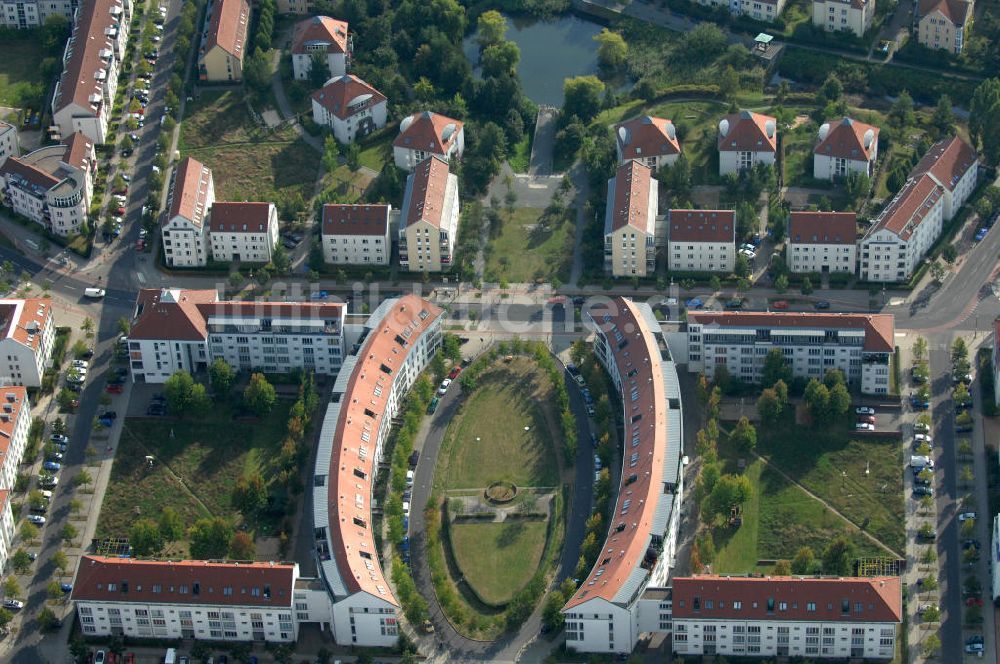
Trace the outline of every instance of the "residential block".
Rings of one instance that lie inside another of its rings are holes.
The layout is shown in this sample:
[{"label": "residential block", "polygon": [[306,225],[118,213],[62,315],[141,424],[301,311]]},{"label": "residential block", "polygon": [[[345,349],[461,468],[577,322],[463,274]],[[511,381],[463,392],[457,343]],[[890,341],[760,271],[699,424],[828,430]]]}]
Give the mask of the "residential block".
[{"label": "residential block", "polygon": [[846,177],[849,173],[860,173],[869,177],[873,176],[878,154],[878,128],[846,117],[836,123],[825,123],[820,126],[817,144],[814,149],[813,162],[814,179],[833,180]]},{"label": "residential block", "polygon": [[451,269],[458,230],[460,211],[457,176],[450,173],[448,163],[436,155],[426,159],[408,176],[402,206],[399,230],[398,229],[400,269],[418,272],[439,272]]},{"label": "residential block", "polygon": [[652,177],[650,168],[634,160],[629,160],[617,169],[616,177],[609,179],[604,230],[604,251],[605,271],[616,277],[643,277],[655,273],[657,241],[658,182]]},{"label": "residential block", "polygon": [[735,268],[736,247],[735,242],[736,223],[734,210],[699,210],[673,209],[668,212],[668,267],[671,272],[715,272],[730,274]]},{"label": "residential block", "polygon": [[675,163],[681,152],[681,148],[675,127],[671,120],[656,117],[642,116],[619,124],[616,129],[616,146],[619,165],[633,160],[651,168],[655,171],[663,166]]},{"label": "residential block", "polygon": [[796,273],[820,273],[843,272],[853,274],[856,268],[857,252],[857,217],[855,212],[828,212],[794,211],[789,216],[786,260],[790,271]]},{"label": "residential block", "polygon": [[358,138],[362,138],[385,126],[387,119],[387,97],[358,77],[347,74],[332,79],[321,89],[313,93],[311,98],[313,118],[318,125],[330,127],[336,140],[342,144],[352,143]]},{"label": "residential block", "polygon": [[325,204],[323,208],[321,239],[325,263],[336,265],[388,265],[391,257],[390,218],[392,211],[391,204]]},{"label": "residential block", "polygon": [[264,202],[214,202],[209,218],[211,249],[213,260],[225,262],[240,262],[266,264],[272,260],[279,236],[279,225],[276,206],[272,203]]},{"label": "residential block", "polygon": [[435,156],[447,163],[453,158],[460,159],[464,150],[464,123],[430,111],[416,113],[403,119],[400,124],[400,132],[393,144],[394,160],[396,165],[403,170],[410,171],[430,157]]},{"label": "residential block", "polygon": [[293,31],[292,44],[292,53],[293,75],[296,80],[308,80],[314,59],[321,59],[327,70],[326,79],[344,76],[349,66],[353,45],[348,32],[348,23],[325,16],[314,16],[296,24]]},{"label": "residential block", "polygon": [[719,124],[718,148],[719,156],[719,175],[733,174],[749,169],[758,164],[771,165],[775,163],[777,141],[776,118],[748,111],[741,112],[724,117]]},{"label": "residential block", "polygon": [[198,56],[199,81],[210,82],[241,81],[243,77],[243,63],[247,46],[248,32],[250,17],[250,6],[246,0],[210,0],[205,27]]},{"label": "residential block", "polygon": [[207,218],[215,200],[214,183],[211,169],[192,157],[186,157],[175,169],[167,200],[167,216],[161,227],[164,254],[166,265],[172,267],[201,267],[206,265],[209,255],[208,230]]}]

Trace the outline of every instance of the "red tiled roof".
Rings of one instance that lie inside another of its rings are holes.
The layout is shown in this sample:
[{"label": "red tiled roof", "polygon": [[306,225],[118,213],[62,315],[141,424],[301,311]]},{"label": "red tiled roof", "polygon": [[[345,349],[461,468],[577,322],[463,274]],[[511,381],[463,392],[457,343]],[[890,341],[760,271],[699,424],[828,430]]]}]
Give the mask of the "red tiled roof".
[{"label": "red tiled roof", "polygon": [[[27,398],[26,388],[19,386],[5,386],[0,389],[0,467],[9,463],[18,463],[22,460],[7,456],[19,417],[23,415],[30,418],[30,408]],[[0,502],[0,509],[4,506],[7,495]]]},{"label": "red tiled roof", "polygon": [[[649,229],[650,197],[656,185],[651,176],[652,172],[650,168],[640,163],[632,161],[618,167],[614,181],[614,199],[611,203],[611,232],[630,225],[643,233],[647,233]],[[654,208],[653,215],[657,214]]]},{"label": "red tiled roof", "polygon": [[878,352],[893,352],[895,345],[894,317],[890,314],[830,313],[765,312],[727,312],[689,311],[687,317],[689,322],[706,326],[737,327],[753,327],[774,329],[789,328],[814,329],[862,329],[865,333],[863,348],[867,351]]},{"label": "red tiled roof", "polygon": [[206,321],[212,316],[241,317],[264,317],[305,320],[335,320],[340,321],[343,317],[346,305],[342,303],[304,302],[272,302],[218,301],[199,303],[195,305],[198,312]]},{"label": "red tiled roof", "polygon": [[857,225],[856,212],[824,212],[794,211],[790,213],[788,239],[791,244],[830,244],[853,245],[857,243]]},{"label": "red tiled roof", "polygon": [[965,0],[921,0],[919,4],[918,15],[922,18],[937,10],[948,20],[955,26],[964,26],[971,18],[973,3]]},{"label": "red tiled roof", "polygon": [[328,110],[332,114],[341,119],[346,119],[380,103],[387,101],[385,96],[366,82],[356,76],[348,74],[337,78],[312,94],[312,99]]},{"label": "red tiled roof", "polygon": [[960,180],[976,162],[978,158],[976,151],[958,136],[947,139],[943,139],[933,144],[910,173],[910,177],[914,178],[924,174],[930,175],[942,186],[950,191],[954,190]]},{"label": "red tiled roof", "polygon": [[348,23],[325,16],[315,16],[296,23],[294,29],[292,43],[292,54],[303,54],[315,52],[312,50],[307,50],[307,46],[326,45],[326,53],[347,53],[348,47]]},{"label": "red tiled roof", "polygon": [[246,44],[248,27],[250,16],[250,7],[246,0],[214,0],[211,13],[207,36],[203,49],[203,54],[209,53],[216,45],[226,52],[242,61]]},{"label": "red tiled roof", "polygon": [[138,294],[136,308],[136,316],[129,334],[129,339],[142,340],[156,340],[201,341],[207,338],[207,325],[196,304],[215,302],[219,299],[215,290],[153,289],[141,289]]},{"label": "red tiled roof", "polygon": [[62,180],[43,170],[33,165],[26,163],[19,157],[9,157],[0,167],[0,176],[5,177],[12,175],[16,175],[22,177],[29,183],[42,189],[42,195],[50,189],[59,184]]},{"label": "red tiled roof", "polygon": [[[823,156],[858,161],[869,161],[876,152],[879,132],[880,128],[845,117],[838,123],[824,123],[828,130],[826,137],[820,140],[814,149],[814,153]],[[866,133],[871,130],[871,140],[866,143]],[[823,127],[819,130],[822,135]]]},{"label": "red tiled roof", "polygon": [[209,185],[212,181],[212,171],[202,163],[191,157],[186,157],[178,166],[175,172],[168,220],[180,215],[190,221],[197,227],[201,227],[209,211],[208,191]]},{"label": "red tiled roof", "polygon": [[67,147],[63,161],[67,164],[85,171],[89,170],[91,164],[91,160],[94,155],[94,148],[90,139],[81,132],[74,132],[65,143]]},{"label": "red tiled roof", "polygon": [[[391,395],[393,378],[381,368],[386,367],[396,374],[416,341],[443,314],[440,308],[414,295],[405,295],[399,299],[379,324],[367,337],[349,379],[338,417],[329,469],[330,482],[327,492],[331,554],[336,561],[343,580],[350,592],[364,592],[388,602],[398,605],[381,567],[373,535],[370,502],[374,467],[378,460],[373,449],[361,454],[364,442],[377,436]],[[364,479],[357,476],[356,470],[364,474]],[[407,348],[399,342],[405,339]],[[358,525],[355,519],[368,526]],[[361,557],[367,551],[368,558]]]},{"label": "red tiled roof", "polygon": [[[588,576],[564,607],[564,612],[597,597],[612,602],[636,567],[642,565],[646,556],[659,499],[665,490],[664,466],[667,460],[668,409],[661,356],[657,341],[634,302],[616,296],[607,310],[610,320],[595,321],[612,342],[608,348],[621,376],[632,375],[630,382],[635,387],[637,398],[626,405],[626,411],[630,417],[643,413],[643,418],[634,432],[638,434],[638,445],[632,444],[628,450],[638,455],[639,463],[621,474],[621,486],[606,537],[597,561]],[[627,345],[614,343],[613,329],[626,336]],[[627,484],[630,474],[636,480]],[[627,525],[619,530],[619,524]]]},{"label": "red tiled roof", "polygon": [[446,202],[446,191],[450,173],[448,163],[435,156],[426,159],[417,166],[407,181],[408,206],[403,210],[402,228],[406,228],[420,221],[424,221],[437,228],[441,228],[443,209]]},{"label": "red tiled roof", "polygon": [[262,234],[268,232],[271,212],[274,204],[266,202],[215,202],[212,207],[209,222],[210,231],[214,233],[249,233]]},{"label": "red tiled roof", "polygon": [[[692,577],[673,577],[673,618],[679,619],[722,620],[765,620],[898,623],[902,620],[903,610],[900,577],[849,578],[751,577],[729,577],[714,575],[701,575]],[[848,608],[847,614],[842,611],[845,600]],[[734,608],[734,602],[740,602],[740,609]],[[785,610],[780,609],[781,602],[787,604]],[[809,611],[810,604],[815,604],[815,610]]]},{"label": "red tiled roof", "polygon": [[428,111],[415,113],[402,121],[400,127],[400,133],[393,142],[393,146],[409,149],[413,149],[442,155],[447,154],[452,144],[462,131],[464,124],[460,121]]},{"label": "red tiled roof", "polygon": [[[724,132],[720,130],[718,140],[718,151],[725,151],[776,152],[776,118],[748,111],[742,111],[736,114],[727,115],[720,123],[728,123],[728,130]],[[769,125],[771,130],[769,135],[768,130]]]},{"label": "red tiled roof", "polygon": [[326,236],[337,235],[357,235],[384,236],[388,233],[389,225],[388,219],[391,206],[382,204],[327,204],[323,206],[322,235]]},{"label": "red tiled roof", "polygon": [[731,210],[699,210],[673,209],[668,212],[668,238],[670,242],[707,242],[718,243],[727,242],[735,244],[735,212]]},{"label": "red tiled roof", "polygon": [[84,109],[90,108],[96,114],[98,109],[103,102],[99,101],[92,105],[89,97],[102,94],[102,84],[96,77],[97,72],[102,69],[107,71],[107,63],[101,54],[113,50],[113,40],[104,33],[107,29],[118,26],[119,20],[111,13],[112,7],[122,7],[116,0],[90,0],[81,3],[77,12],[76,24],[71,37],[72,41],[69,59],[65,63],[64,69],[60,79],[59,103],[55,110],[56,112],[74,103]]},{"label": "red tiled roof", "polygon": [[865,234],[866,238],[884,229],[898,236],[902,241],[907,241],[915,229],[923,220],[943,194],[943,190],[931,176],[924,174],[915,179],[910,179],[877,218]]},{"label": "red tiled roof", "polygon": [[624,122],[618,125],[616,132],[616,138],[623,159],[630,159],[679,154],[681,149],[676,133],[676,129],[671,120],[646,116],[642,116]]},{"label": "red tiled roof", "polygon": [[42,333],[52,318],[52,306],[50,300],[42,298],[29,298],[21,300],[0,300],[0,328],[4,333],[4,338],[9,338],[36,351],[40,347],[42,340]]},{"label": "red tiled roof", "polygon": [[[84,555],[80,561],[71,597],[75,601],[112,602],[132,602],[148,604],[193,604],[213,606],[243,606],[285,608],[291,607],[296,570],[295,565],[287,563],[190,561],[158,561]],[[114,590],[109,590],[109,584],[113,584]]]}]

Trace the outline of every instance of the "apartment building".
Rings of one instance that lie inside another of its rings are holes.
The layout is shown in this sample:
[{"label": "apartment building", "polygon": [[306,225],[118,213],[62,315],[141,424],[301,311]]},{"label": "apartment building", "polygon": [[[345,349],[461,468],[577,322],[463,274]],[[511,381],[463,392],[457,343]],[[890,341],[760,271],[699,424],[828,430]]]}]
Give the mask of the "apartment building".
[{"label": "apartment building", "polygon": [[725,367],[731,376],[749,383],[759,382],[766,357],[772,349],[780,349],[795,377],[822,379],[828,369],[840,369],[849,382],[866,394],[888,394],[890,359],[895,349],[893,316],[889,314],[732,312],[689,311],[687,316],[688,370],[713,378],[717,367]]},{"label": "apartment building", "polygon": [[[26,388],[19,385],[8,385],[0,388],[0,486],[7,490],[13,490],[27,443],[32,417]],[[0,533],[0,541],[4,537]]]},{"label": "apartment building", "polygon": [[875,12],[875,3],[868,0],[812,0],[812,24],[828,32],[849,32],[860,38],[870,29]]},{"label": "apartment building", "polygon": [[940,234],[943,220],[944,190],[927,174],[909,180],[877,217],[859,242],[858,257],[860,280],[876,282],[901,282],[908,279]]},{"label": "apartment building", "polygon": [[836,123],[825,123],[820,126],[817,144],[814,150],[814,178],[824,180],[833,180],[843,178],[854,172],[861,173],[869,177],[873,176],[878,154],[878,128],[846,117]]},{"label": "apartment building", "polygon": [[672,582],[672,644],[675,654],[696,656],[803,657],[809,659],[835,658],[840,660],[891,659],[895,656],[898,628],[904,616],[900,577],[873,577],[855,578],[732,576],[700,575],[691,577],[675,577]]},{"label": "apartment building", "polygon": [[443,310],[413,294],[383,301],[370,318],[336,380],[319,435],[313,483],[314,554],[319,564],[320,574],[332,604],[332,632],[337,644],[364,646],[394,646],[398,640],[401,606],[383,569],[375,540],[373,512],[377,474],[387,460],[384,447],[408,390],[433,357],[442,340]]},{"label": "apartment building", "polygon": [[299,624],[294,615],[294,591],[299,575],[298,564],[267,562],[227,562],[194,560],[166,561],[87,555],[81,557],[71,596],[85,636],[121,636],[133,638],[194,639],[217,641],[265,641],[271,643],[295,643]]},{"label": "apartment building", "polygon": [[14,521],[12,507],[12,499],[13,491],[6,489],[0,489],[0,567],[6,569],[6,563],[11,554],[15,550],[13,546],[15,535]]},{"label": "apartment building", "polygon": [[165,260],[167,265],[173,267],[201,267],[207,264],[209,252],[207,217],[215,201],[214,182],[211,170],[200,162],[187,156],[175,169],[168,194],[166,219],[161,228]]},{"label": "apartment building", "polygon": [[453,158],[460,159],[464,150],[464,123],[430,111],[424,111],[408,116],[401,121],[399,134],[393,143],[394,161],[399,168],[410,171],[430,157],[435,156],[447,163]]},{"label": "apartment building", "polygon": [[700,5],[723,8],[734,16],[747,16],[757,21],[772,22],[782,13],[785,5],[785,0],[698,0]]},{"label": "apartment building", "polygon": [[314,10],[314,4],[313,0],[279,0],[276,4],[276,11],[280,14],[311,14]]},{"label": "apartment building", "polygon": [[450,173],[448,163],[437,156],[426,158],[408,177],[402,207],[399,230],[399,259],[401,269],[418,272],[440,272],[449,270],[452,264],[458,229],[460,210],[457,176]]},{"label": "apartment building", "polygon": [[321,238],[324,260],[327,264],[354,265],[388,265],[391,257],[390,218],[392,209],[390,204],[325,204],[323,208],[322,217]]},{"label": "apartment building", "polygon": [[20,154],[20,149],[17,128],[13,125],[6,122],[0,121],[0,165],[1,167],[8,157],[18,157]]},{"label": "apartment building", "polygon": [[853,212],[827,212],[793,211],[789,216],[786,260],[790,270],[795,273],[820,273],[845,272],[853,274],[856,268],[857,254],[857,215]]},{"label": "apartment building", "polygon": [[736,240],[735,232],[736,228],[735,212],[731,210],[699,210],[673,209],[668,212],[668,269],[672,272],[718,272],[730,275],[735,270]]},{"label": "apartment building", "polygon": [[248,30],[250,18],[250,6],[246,0],[211,0],[207,14],[206,25],[202,38],[198,58],[199,81],[211,82],[241,81],[243,76],[243,62],[247,45]]},{"label": "apartment building", "polygon": [[[992,599],[996,602],[1000,597],[1000,514],[994,515],[992,533],[990,545],[990,562]],[[996,338],[996,331],[994,331],[994,341]]]},{"label": "apartment building", "polygon": [[930,176],[943,190],[943,204],[942,215],[944,220],[949,220],[956,214],[976,188],[979,169],[979,159],[975,149],[958,136],[954,136],[935,142],[910,173],[909,178],[916,178],[925,174]]},{"label": "apartment building", "polygon": [[313,93],[311,98],[313,118],[318,125],[330,127],[336,140],[343,145],[351,143],[357,138],[362,138],[385,126],[387,119],[387,98],[376,89],[358,77],[347,74],[333,79],[322,88]]},{"label": "apartment building", "polygon": [[741,112],[724,117],[719,124],[718,146],[720,175],[735,174],[759,164],[773,165],[775,161],[777,143],[776,118],[748,111]]},{"label": "apartment building", "polygon": [[[1000,385],[1000,355],[1000,318],[996,318],[993,323],[992,338],[992,369],[994,377],[994,386]],[[994,400],[996,405],[1000,407],[1000,391],[994,387]]]},{"label": "apartment building", "polygon": [[655,273],[657,241],[658,182],[652,177],[650,168],[634,160],[629,160],[617,169],[616,176],[608,180],[608,191],[604,230],[604,249],[605,271],[616,277],[643,277]]},{"label": "apartment building", "polygon": [[93,193],[93,179],[96,172],[97,161],[92,140],[78,132],[68,137],[64,144],[46,146],[20,157],[9,157],[0,168],[0,186],[2,190],[2,204],[16,213],[38,224],[54,234],[65,237],[78,234],[87,221]]},{"label": "apartment building", "polygon": [[126,49],[133,11],[132,0],[92,0],[81,5],[70,37],[67,41],[63,56],[64,69],[54,91],[51,107],[54,123],[64,138],[81,131],[93,144],[105,143],[108,136],[108,124],[118,86],[119,76]]},{"label": "apartment building", "polygon": [[650,306],[615,297],[601,310],[588,311],[596,333],[594,344],[595,355],[611,379],[622,401],[624,429],[621,433],[625,451],[619,489],[608,532],[595,565],[563,608],[567,648],[579,652],[630,654],[640,637],[640,614],[649,589],[665,586],[675,559],[679,520],[683,496],[683,409],[674,358]]},{"label": "apartment building", "polygon": [[304,368],[322,375],[336,375],[343,361],[345,344],[343,329],[346,306],[336,303],[220,301],[215,290],[141,289],[138,295],[128,342],[132,379],[137,382],[162,383],[179,369],[191,372],[206,371],[216,358],[221,358],[238,370],[256,370],[272,373],[285,373]]},{"label": "apartment building", "polygon": [[53,349],[55,329],[53,308],[50,300],[42,298],[0,300],[0,330],[4,331],[0,342],[0,383],[35,388],[40,387],[45,368],[50,358]]},{"label": "apartment building", "polygon": [[917,4],[917,42],[928,48],[945,50],[956,55],[962,54],[973,20],[974,2],[966,0],[920,0]]},{"label": "apartment building", "polygon": [[265,264],[271,262],[279,237],[279,225],[276,207],[273,203],[263,202],[214,202],[209,216],[210,238],[212,256],[214,261],[257,263]]},{"label": "apartment building", "polygon": [[344,76],[349,66],[353,45],[348,32],[348,23],[325,16],[314,16],[296,24],[293,31],[292,50],[293,75],[296,80],[307,80],[315,59],[322,59],[328,71],[326,79]]},{"label": "apartment building", "polygon": [[674,164],[681,153],[681,148],[675,127],[671,120],[646,116],[642,116],[620,123],[616,128],[616,144],[618,163],[622,165],[629,161],[636,161],[656,171],[663,166]]},{"label": "apartment building", "polygon": [[42,27],[49,16],[60,15],[68,19],[71,23],[79,4],[79,0],[0,0],[0,26],[15,29],[28,29]]}]

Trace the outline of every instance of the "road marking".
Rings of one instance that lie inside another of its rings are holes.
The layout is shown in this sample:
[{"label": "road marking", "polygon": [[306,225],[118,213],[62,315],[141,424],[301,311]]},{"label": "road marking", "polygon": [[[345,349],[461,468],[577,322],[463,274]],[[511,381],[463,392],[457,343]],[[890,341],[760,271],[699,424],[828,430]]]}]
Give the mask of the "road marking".
[{"label": "road marking", "polygon": [[146,282],[145,277],[143,273],[139,271],[136,272],[136,277],[140,284],[145,285]]}]

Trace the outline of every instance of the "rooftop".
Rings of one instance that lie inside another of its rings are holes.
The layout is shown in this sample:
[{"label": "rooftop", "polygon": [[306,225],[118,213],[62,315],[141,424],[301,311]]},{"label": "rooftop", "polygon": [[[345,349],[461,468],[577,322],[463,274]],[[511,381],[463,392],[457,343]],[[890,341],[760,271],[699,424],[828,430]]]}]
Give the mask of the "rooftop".
[{"label": "rooftop", "polygon": [[864,161],[871,160],[877,152],[877,142],[880,128],[845,117],[841,121],[834,123],[825,123],[820,127],[818,143],[814,149],[814,153],[823,156],[858,161]]},{"label": "rooftop", "polygon": [[331,80],[322,88],[312,93],[312,99],[318,103],[336,117],[346,119],[375,105],[388,100],[384,95],[366,82],[354,75],[348,74]]},{"label": "rooftop", "polygon": [[961,179],[978,160],[978,156],[975,150],[961,138],[956,136],[935,142],[909,174],[912,179],[924,174],[932,176],[936,182],[948,190],[953,191]]},{"label": "rooftop", "polygon": [[447,202],[446,194],[450,173],[448,163],[433,155],[417,165],[413,173],[408,176],[404,198],[402,217],[401,230],[421,221],[440,229],[442,224],[444,208]]},{"label": "rooftop", "polygon": [[670,242],[695,242],[732,243],[735,247],[735,210],[699,210],[673,209],[668,212],[669,225],[668,230]]},{"label": "rooftop", "polygon": [[103,82],[107,77],[110,59],[113,55],[114,38],[120,22],[118,16],[123,6],[116,0],[92,0],[81,3],[77,11],[76,23],[67,46],[68,57],[60,78],[59,97],[55,107],[56,112],[75,103],[80,109],[88,109],[96,116],[103,104]]},{"label": "rooftop", "polygon": [[292,54],[299,54],[314,53],[320,50],[330,53],[348,53],[348,23],[325,16],[314,16],[297,23],[294,28],[292,43]]},{"label": "rooftop", "polygon": [[938,10],[949,22],[956,26],[964,26],[971,18],[973,7],[973,3],[965,0],[919,0],[918,16],[922,18]]},{"label": "rooftop", "polygon": [[744,110],[734,114],[728,115],[721,120],[719,126],[718,150],[725,151],[776,152],[776,118]]},{"label": "rooftop", "polygon": [[268,232],[271,219],[271,214],[274,209],[274,204],[266,202],[214,202],[209,219],[211,233],[243,233],[264,234]]},{"label": "rooftop", "polygon": [[904,241],[908,241],[913,232],[934,207],[943,194],[943,189],[928,173],[909,179],[904,186],[878,216],[863,236],[867,238],[883,230],[890,232]]},{"label": "rooftop", "polygon": [[400,133],[393,142],[394,147],[425,151],[433,154],[444,155],[448,153],[453,143],[462,131],[464,123],[430,111],[424,111],[415,113],[403,119],[400,125]]},{"label": "rooftop", "polygon": [[322,235],[326,236],[335,235],[362,235],[383,237],[389,232],[389,213],[392,206],[381,204],[325,204],[323,208]]},{"label": "rooftop", "polygon": [[202,48],[202,55],[206,54],[217,46],[232,56],[242,61],[244,54],[250,17],[250,6],[246,0],[213,0],[207,33],[207,37]]},{"label": "rooftop", "polygon": [[763,328],[776,329],[789,328],[823,330],[863,330],[865,334],[863,349],[867,351],[892,353],[895,347],[894,317],[890,314],[832,313],[768,312],[726,312],[690,311],[687,316],[689,323],[711,326],[735,328]]},{"label": "rooftop", "polygon": [[638,159],[679,154],[681,149],[677,135],[676,129],[671,120],[648,116],[641,116],[624,122],[618,125],[616,133],[616,139],[623,159]]},{"label": "rooftop", "polygon": [[181,216],[199,228],[203,225],[211,203],[209,199],[209,192],[212,188],[212,171],[206,166],[192,157],[186,157],[178,166],[175,172],[173,186],[171,190],[170,206],[168,220]]},{"label": "rooftop", "polygon": [[855,245],[857,238],[857,215],[853,212],[827,212],[793,211],[789,217],[789,229],[788,236],[790,244],[826,244]]},{"label": "rooftop", "polygon": [[638,162],[630,161],[617,168],[616,175],[609,183],[609,208],[608,212],[610,224],[605,226],[605,234],[619,230],[627,226],[631,226],[643,233],[653,234],[654,229],[656,210],[654,205],[651,211],[651,198],[656,192],[656,182],[652,177],[652,169]]}]

